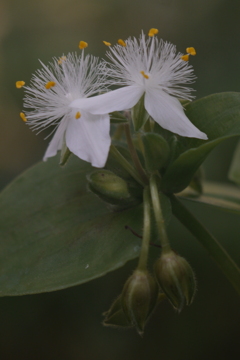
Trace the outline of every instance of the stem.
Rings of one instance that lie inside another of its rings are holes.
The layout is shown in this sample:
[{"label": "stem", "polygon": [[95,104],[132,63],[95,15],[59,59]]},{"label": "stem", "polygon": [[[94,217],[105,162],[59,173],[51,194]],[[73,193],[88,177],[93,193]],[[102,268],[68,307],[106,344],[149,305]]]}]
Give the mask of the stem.
[{"label": "stem", "polygon": [[124,126],[126,138],[128,146],[131,156],[132,159],[136,169],[138,172],[142,180],[146,185],[149,183],[148,178],[142,166],[135,148],[133,143],[129,124],[125,124]]},{"label": "stem", "polygon": [[143,237],[140,256],[139,258],[138,267],[139,270],[146,270],[148,257],[151,229],[151,214],[150,199],[149,188],[148,186],[144,188],[143,199],[144,214],[143,227]]},{"label": "stem", "polygon": [[111,145],[110,147],[110,151],[111,153],[118,162],[138,183],[144,187],[145,185],[145,184],[139,176],[138,172],[135,169],[124,157],[117,149],[114,145]]},{"label": "stem", "polygon": [[226,251],[221,245],[204,227],[186,208],[173,194],[170,198],[172,205],[172,209],[174,214],[178,219],[197,239],[203,246],[218,265],[224,274],[231,283],[237,292],[240,294],[240,270],[237,265]]},{"label": "stem", "polygon": [[150,179],[150,190],[153,207],[156,222],[158,231],[160,237],[160,241],[162,248],[162,252],[168,252],[171,248],[170,249],[170,244],[168,239],[164,222],[159,196],[157,184],[156,179],[156,175],[152,175]]}]

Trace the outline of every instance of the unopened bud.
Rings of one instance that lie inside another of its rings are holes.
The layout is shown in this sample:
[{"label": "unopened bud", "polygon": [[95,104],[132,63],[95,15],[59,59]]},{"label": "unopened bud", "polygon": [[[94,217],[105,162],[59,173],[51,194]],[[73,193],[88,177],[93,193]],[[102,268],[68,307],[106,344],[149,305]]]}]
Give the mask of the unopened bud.
[{"label": "unopened bud", "polygon": [[129,207],[135,205],[141,201],[135,197],[130,193],[127,182],[119,176],[108,170],[96,170],[87,176],[88,183],[89,189],[97,195],[104,201],[110,204],[118,206],[119,209]]},{"label": "unopened bud", "polygon": [[162,290],[166,295],[168,299],[176,310],[179,312],[183,309],[184,304],[189,305],[192,303],[196,290],[196,283],[194,274],[192,269],[188,262],[182,257],[178,255],[172,250],[162,254],[155,264],[154,269],[157,280]]},{"label": "unopened bud", "polygon": [[130,324],[136,327],[137,330],[140,335],[143,335],[144,328],[147,320],[157,304],[158,296],[158,287],[157,283],[153,277],[146,271],[139,270],[135,270],[132,276],[126,281],[122,294],[122,307],[125,314]]}]

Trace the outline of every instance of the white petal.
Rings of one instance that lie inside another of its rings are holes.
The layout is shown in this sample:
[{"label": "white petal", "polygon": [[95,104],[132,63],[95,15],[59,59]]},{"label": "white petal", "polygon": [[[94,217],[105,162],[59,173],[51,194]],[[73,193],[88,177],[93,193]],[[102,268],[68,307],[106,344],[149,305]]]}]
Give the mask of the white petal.
[{"label": "white petal", "polygon": [[43,160],[46,161],[47,159],[48,158],[56,155],[58,150],[59,150],[62,148],[64,133],[66,129],[68,122],[66,117],[64,117],[58,127],[45,153]]},{"label": "white petal", "polygon": [[112,91],[107,93],[96,96],[89,98],[76,99],[68,106],[79,109],[84,110],[93,114],[105,114],[110,113],[114,111],[119,111],[129,109],[133,107],[138,101],[140,99],[144,92],[143,88],[138,86],[128,86]]},{"label": "white petal", "polygon": [[89,113],[81,112],[81,116],[79,119],[75,119],[70,120],[67,128],[66,135],[66,144],[69,149],[72,152],[80,158],[92,164],[92,166],[102,168],[105,164],[108,156],[109,148],[111,143],[110,130],[110,120],[109,115],[94,115]]},{"label": "white petal", "polygon": [[207,135],[194,126],[186,116],[180,103],[177,99],[167,94],[163,91],[159,89],[148,89],[145,95],[145,107],[150,116],[162,127],[172,132],[180,135],[186,137],[190,137],[204,139],[208,139]]}]

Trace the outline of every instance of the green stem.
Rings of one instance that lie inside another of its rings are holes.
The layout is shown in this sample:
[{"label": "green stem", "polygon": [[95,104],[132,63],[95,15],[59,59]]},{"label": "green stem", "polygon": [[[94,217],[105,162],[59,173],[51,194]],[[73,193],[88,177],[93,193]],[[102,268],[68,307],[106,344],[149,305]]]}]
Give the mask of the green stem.
[{"label": "green stem", "polygon": [[118,163],[124,167],[124,168],[137,182],[144,187],[145,185],[145,184],[140,177],[138,173],[135,169],[124,157],[117,149],[114,145],[111,145],[110,147],[110,151],[111,153],[118,162]]},{"label": "green stem", "polygon": [[150,190],[154,213],[158,231],[160,237],[160,241],[162,248],[162,252],[168,252],[171,248],[170,249],[170,244],[168,239],[163,216],[160,202],[158,188],[157,183],[157,179],[156,175],[152,175],[150,179]]},{"label": "green stem", "polygon": [[231,283],[237,292],[240,294],[240,270],[237,265],[226,251],[221,245],[204,227],[185,207],[173,194],[170,198],[171,200],[173,213],[178,219],[197,239],[203,246],[218,265],[224,274]]},{"label": "green stem", "polygon": [[139,258],[138,269],[141,270],[146,270],[148,257],[151,229],[151,214],[150,197],[149,188],[148,186],[144,188],[143,199],[144,214],[143,225],[143,237],[140,256]]},{"label": "green stem", "polygon": [[135,148],[133,143],[129,124],[125,124],[124,126],[126,138],[128,146],[131,156],[132,159],[136,169],[138,171],[139,175],[144,183],[147,185],[149,183],[148,178],[142,166]]}]

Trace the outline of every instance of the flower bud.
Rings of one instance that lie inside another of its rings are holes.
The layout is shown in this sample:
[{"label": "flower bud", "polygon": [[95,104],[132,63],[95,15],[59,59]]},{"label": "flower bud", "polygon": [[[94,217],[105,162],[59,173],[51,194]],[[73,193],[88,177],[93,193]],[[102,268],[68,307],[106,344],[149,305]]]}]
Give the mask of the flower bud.
[{"label": "flower bud", "polygon": [[172,250],[162,254],[155,264],[154,269],[157,280],[162,290],[166,295],[168,299],[176,310],[179,312],[183,309],[184,304],[189,305],[192,303],[196,290],[196,283],[194,274],[192,269],[188,262],[182,257],[178,255]]},{"label": "flower bud", "polygon": [[115,207],[121,209],[129,207],[138,204],[140,200],[131,195],[126,181],[112,172],[108,170],[96,170],[87,176],[88,183],[89,189],[97,195],[104,201],[110,204],[115,205]]},{"label": "flower bud", "polygon": [[135,270],[132,276],[126,281],[122,294],[122,308],[130,324],[136,327],[139,334],[143,335],[144,328],[147,320],[157,304],[158,296],[158,286],[154,278],[146,271],[139,270]]}]

